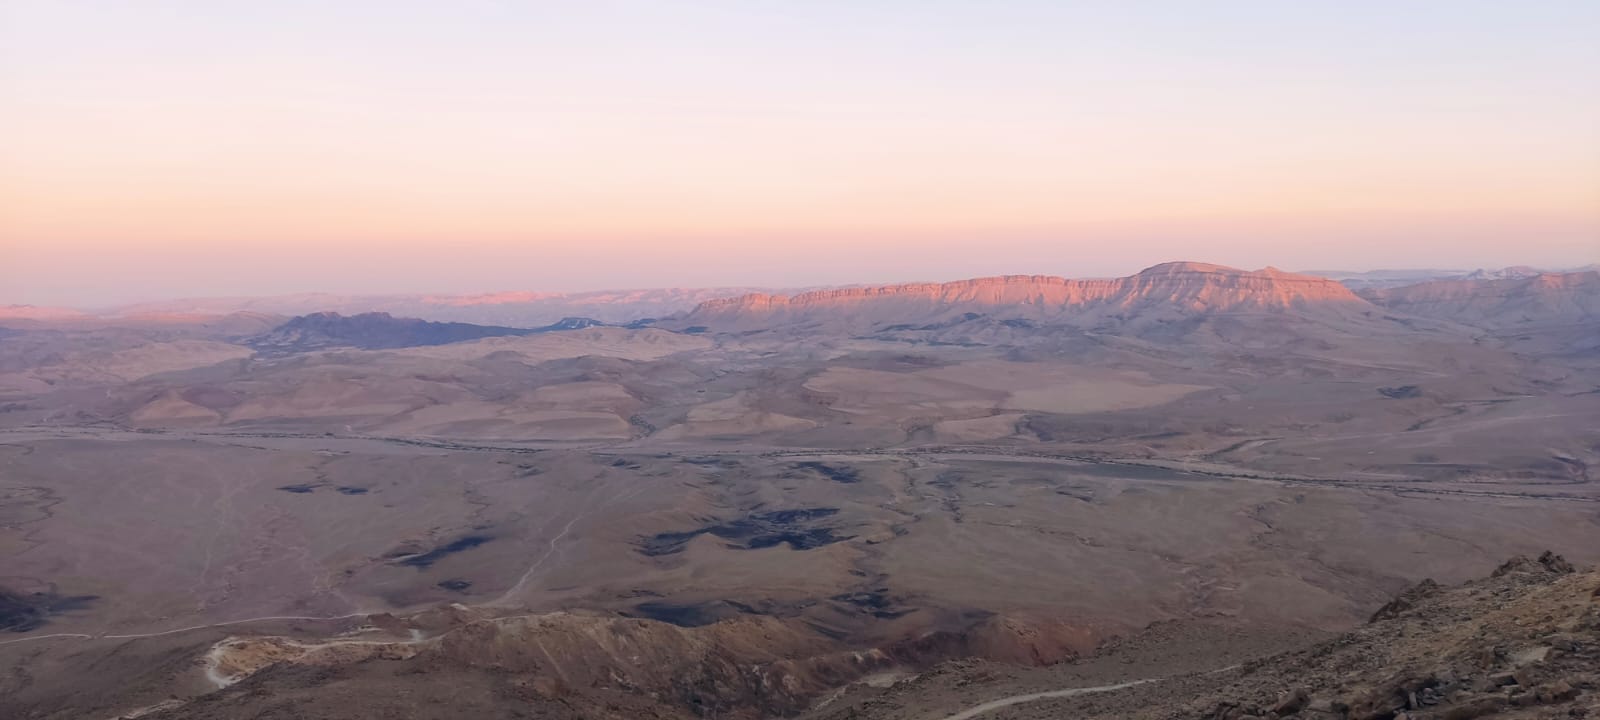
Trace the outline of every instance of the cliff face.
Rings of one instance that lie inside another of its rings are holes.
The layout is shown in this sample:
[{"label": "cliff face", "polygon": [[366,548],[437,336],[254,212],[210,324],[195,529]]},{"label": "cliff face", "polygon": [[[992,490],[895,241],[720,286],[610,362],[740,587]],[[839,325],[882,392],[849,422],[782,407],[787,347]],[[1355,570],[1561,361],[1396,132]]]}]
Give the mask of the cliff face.
[{"label": "cliff face", "polygon": [[1001,276],[944,283],[918,283],[809,292],[791,296],[755,294],[704,302],[686,317],[687,324],[712,326],[768,326],[787,322],[838,319],[842,321],[887,323],[926,321],[948,313],[1006,311],[1019,317],[1049,319],[1087,313],[1128,315],[1138,313],[1179,314],[1364,308],[1369,304],[1336,281],[1274,270],[1245,271],[1216,265],[1182,262],[1159,265],[1125,278],[1080,280],[1040,275]]},{"label": "cliff face", "polygon": [[1579,324],[1600,321],[1600,271],[1584,271],[1568,273],[1548,273],[1494,280],[1449,280],[1429,282],[1402,287],[1367,291],[1362,294],[1374,304],[1400,312],[1490,328],[1530,327]]},{"label": "cliff face", "polygon": [[1271,268],[1250,272],[1220,266],[1191,263],[1170,263],[1153,267],[1122,281],[1111,301],[1124,307],[1136,307],[1147,304],[1170,305],[1196,312],[1227,312],[1261,310],[1301,309],[1341,305],[1358,306],[1366,304],[1341,284],[1327,279],[1284,272]]}]

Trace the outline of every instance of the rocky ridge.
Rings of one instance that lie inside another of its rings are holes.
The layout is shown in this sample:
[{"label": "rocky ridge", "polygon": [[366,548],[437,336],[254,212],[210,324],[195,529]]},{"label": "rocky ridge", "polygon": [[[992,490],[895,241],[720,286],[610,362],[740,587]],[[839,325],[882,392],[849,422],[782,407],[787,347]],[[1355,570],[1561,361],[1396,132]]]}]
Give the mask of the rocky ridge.
[{"label": "rocky ridge", "polygon": [[1238,677],[1215,692],[1216,698],[1193,702],[1173,717],[1199,717],[1208,720],[1250,720],[1258,718],[1302,718],[1320,720],[1462,720],[1479,717],[1586,717],[1600,706],[1600,573],[1579,573],[1561,557],[1548,552],[1535,560],[1520,556],[1504,564],[1487,579],[1448,589],[1424,580],[1376,612],[1371,623],[1337,639],[1306,650],[1245,664]]},{"label": "rocky ridge", "polygon": [[[965,694],[958,702],[942,695],[948,687],[980,688],[1004,674],[989,666],[955,662],[846,707],[808,716],[808,720],[897,720],[968,717],[962,710],[1020,697],[1025,699],[983,716],[1011,720],[1284,720],[1465,720],[1482,717],[1522,719],[1600,717],[1600,571],[1580,572],[1560,556],[1547,552],[1536,559],[1520,556],[1503,564],[1489,577],[1450,588],[1425,579],[1376,610],[1369,622],[1346,633],[1296,649],[1241,661],[1218,643],[1203,661],[1189,660],[1182,669],[1164,670],[1158,666],[1214,643],[1184,638],[1183,626],[1159,623],[1125,641],[1108,641],[1094,656],[1047,671],[1053,674]],[[1037,690],[1062,694],[1060,699],[1041,697]],[[1068,696],[1062,691],[1086,687],[1088,692]]]},{"label": "rocky ridge", "polygon": [[1203,263],[1179,262],[1158,265],[1125,278],[1077,280],[1045,275],[1002,276],[942,283],[919,283],[814,291],[791,296],[759,294],[707,301],[683,318],[684,324],[726,329],[823,320],[847,314],[853,323],[923,322],[964,313],[980,314],[1000,309],[1012,317],[1048,320],[1148,314],[1163,315],[1287,311],[1349,313],[1370,309],[1370,305],[1344,286],[1332,280],[1284,272],[1271,268],[1251,272]]},{"label": "rocky ridge", "polygon": [[1375,304],[1394,311],[1493,329],[1582,324],[1600,321],[1600,272],[1590,270],[1570,273],[1542,273],[1526,276],[1482,280],[1470,279],[1433,281],[1401,287],[1362,291],[1362,296]]},{"label": "rocky ridge", "polygon": [[[798,715],[836,687],[877,674],[904,675],[952,658],[984,657],[1006,662],[1050,663],[1074,656],[1076,629],[1062,625],[1021,623],[996,615],[962,630],[934,630],[876,646],[852,646],[793,619],[746,614],[695,627],[581,610],[506,616],[460,605],[444,605],[412,615],[373,614],[351,632],[316,639],[274,635],[237,635],[215,642],[198,662],[218,690],[187,700],[169,702],[156,717],[192,720],[273,716],[304,718],[389,717],[421,718],[526,717],[518,709],[534,708],[533,717],[686,720],[709,717],[736,720]],[[408,692],[435,698],[458,695],[458,687],[483,688],[465,704],[419,709],[403,697]]]},{"label": "rocky ridge", "polygon": [[[476,686],[493,677],[486,700],[499,712],[513,699],[550,717],[655,718],[800,716],[816,720],[897,720],[957,717],[991,697],[1021,690],[1025,698],[992,715],[1013,720],[1142,718],[1220,720],[1463,720],[1480,717],[1524,718],[1589,717],[1600,711],[1600,571],[1579,572],[1559,556],[1547,552],[1538,558],[1514,557],[1487,578],[1451,588],[1423,580],[1377,610],[1367,624],[1328,640],[1274,655],[1250,655],[1248,629],[1197,631],[1180,622],[1158,623],[1132,637],[1107,641],[1093,656],[1035,671],[1033,685],[1017,686],[1008,666],[972,659],[955,660],[874,690],[873,677],[915,669],[931,658],[969,656],[972,638],[934,637],[872,649],[848,650],[773,618],[748,616],[691,629],[643,620],[565,613],[493,620],[462,608],[444,608],[404,620],[375,615],[372,624],[439,635],[438,641],[336,641],[306,647],[281,638],[232,638],[211,655],[228,674],[252,675],[250,682],[196,700],[162,717],[217,718],[270,709],[308,717],[329,717],[341,704],[332,697],[338,687],[370,698],[375,688],[425,672],[430,681]],[[981,690],[1010,672],[1012,689]],[[1103,683],[1082,696],[1048,692]],[[1046,684],[1049,677],[1076,678],[1063,687]]]},{"label": "rocky ridge", "polygon": [[394,317],[388,313],[376,312],[347,316],[332,312],[320,312],[293,318],[267,332],[246,339],[241,343],[263,353],[277,355],[337,348],[384,349],[438,345],[475,340],[491,337],[518,336],[602,327],[607,324],[589,318],[567,317],[547,326],[532,328],[520,328],[452,322],[436,322],[413,318]]},{"label": "rocky ridge", "polygon": [[398,318],[382,311],[347,316],[332,312],[319,312],[293,318],[267,333],[247,339],[244,343],[260,352],[278,354],[341,347],[365,349],[387,349],[415,346],[435,345],[500,336],[530,334],[531,330],[507,327],[474,325],[465,323],[435,322],[411,318]]}]

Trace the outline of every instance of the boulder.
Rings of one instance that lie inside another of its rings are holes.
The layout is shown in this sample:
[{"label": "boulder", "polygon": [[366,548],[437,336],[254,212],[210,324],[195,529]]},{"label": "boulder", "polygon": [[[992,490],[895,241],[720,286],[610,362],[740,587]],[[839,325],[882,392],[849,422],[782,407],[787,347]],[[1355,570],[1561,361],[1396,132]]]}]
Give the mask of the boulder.
[{"label": "boulder", "polygon": [[1303,688],[1281,693],[1278,700],[1270,710],[1275,714],[1281,717],[1294,714],[1306,707],[1310,699],[1308,694]]}]

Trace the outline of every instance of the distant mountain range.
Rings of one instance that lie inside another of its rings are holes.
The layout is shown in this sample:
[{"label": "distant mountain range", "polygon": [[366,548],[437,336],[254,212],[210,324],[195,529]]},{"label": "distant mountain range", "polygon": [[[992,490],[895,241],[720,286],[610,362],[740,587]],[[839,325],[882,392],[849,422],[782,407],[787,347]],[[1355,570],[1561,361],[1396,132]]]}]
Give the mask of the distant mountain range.
[{"label": "distant mountain range", "polygon": [[183,299],[135,304],[98,310],[95,315],[111,317],[156,313],[202,313],[219,315],[243,311],[288,316],[327,312],[351,315],[382,311],[398,317],[411,317],[443,322],[457,322],[525,328],[541,327],[571,317],[584,317],[607,323],[624,323],[648,317],[662,317],[686,311],[707,300],[772,290],[768,288],[734,287],[730,288],[676,288],[565,293],[509,292],[469,295],[408,294],[383,295],[345,295],[316,293],[261,297]]},{"label": "distant mountain range", "polygon": [[1182,336],[1211,319],[1265,314],[1342,326],[1358,323],[1377,330],[1375,322],[1415,329],[1406,317],[1448,322],[1494,330],[1562,327],[1600,322],[1600,271],[1547,273],[1525,268],[1470,272],[1456,278],[1392,287],[1365,287],[1358,290],[1329,278],[1266,269],[1249,271],[1208,264],[1183,262],[1155,266],[1129,277],[1104,280],[1074,280],[1050,276],[1006,276],[945,283],[905,284],[810,292],[793,295],[756,294],[707,301],[683,317],[662,322],[663,327],[742,331],[779,327],[815,332],[832,327],[856,332],[941,331],[965,324],[969,331],[984,323],[1017,328],[1050,325],[1141,335]]},{"label": "distant mountain range", "polygon": [[1396,287],[1440,280],[1493,280],[1526,278],[1545,273],[1568,273],[1600,270],[1600,264],[1592,264],[1583,267],[1547,270],[1524,266],[1513,266],[1495,269],[1457,270],[1425,269],[1383,269],[1367,271],[1304,271],[1304,274],[1336,280],[1355,290]]},{"label": "distant mountain range", "polygon": [[[1327,334],[1404,334],[1424,331],[1423,319],[1488,328],[1560,327],[1600,319],[1600,274],[1589,272],[1559,274],[1515,271],[1477,274],[1504,278],[1439,280],[1395,288],[1368,288],[1357,292],[1331,279],[1270,269],[1251,271],[1194,262],[1161,264],[1124,278],[1082,280],[1040,275],[991,277],[943,283],[916,283],[809,291],[790,295],[759,293],[707,300],[684,313],[629,322],[626,327],[654,326],[689,333],[761,332],[869,336],[931,342],[995,344],[1028,343],[1066,331],[1124,335],[1159,341],[1222,336],[1246,345],[1326,338]],[[584,317],[568,317],[541,327],[519,327],[401,318],[382,311],[352,315],[320,311],[296,317],[239,342],[267,355],[340,348],[385,349],[454,343],[490,337],[521,336],[615,324]]]},{"label": "distant mountain range", "polygon": [[337,348],[384,349],[448,344],[491,337],[520,336],[601,326],[606,324],[589,318],[570,317],[541,328],[519,328],[452,322],[437,322],[411,318],[397,318],[388,313],[376,312],[347,316],[332,312],[320,312],[293,318],[266,333],[245,339],[241,343],[258,351],[270,354],[285,354]]},{"label": "distant mountain range", "polygon": [[1374,288],[1360,293],[1367,299],[1390,310],[1484,327],[1530,327],[1579,324],[1600,321],[1600,272],[1589,270],[1569,273],[1534,273],[1530,275],[1510,275],[1493,279],[1466,278],[1434,281],[1392,288]]},{"label": "distant mountain range", "polygon": [[1043,275],[1000,276],[941,283],[911,283],[812,290],[787,294],[747,288],[673,289],[557,294],[522,292],[464,296],[415,295],[357,296],[314,294],[258,298],[217,298],[131,305],[93,313],[22,305],[0,306],[0,320],[15,328],[122,326],[240,339],[262,352],[292,352],[335,347],[382,349],[608,325],[639,326],[659,321],[661,328],[693,332],[766,330],[876,332],[933,331],[964,325],[963,334],[985,323],[1010,334],[1037,326],[1056,326],[1112,332],[1185,334],[1205,318],[1266,313],[1325,322],[1353,322],[1396,314],[1488,328],[1557,326],[1591,322],[1600,316],[1600,275],[1592,268],[1558,274],[1524,267],[1469,271],[1422,270],[1292,273],[1269,268],[1251,271],[1193,262],[1162,263],[1122,279],[1072,279]]}]

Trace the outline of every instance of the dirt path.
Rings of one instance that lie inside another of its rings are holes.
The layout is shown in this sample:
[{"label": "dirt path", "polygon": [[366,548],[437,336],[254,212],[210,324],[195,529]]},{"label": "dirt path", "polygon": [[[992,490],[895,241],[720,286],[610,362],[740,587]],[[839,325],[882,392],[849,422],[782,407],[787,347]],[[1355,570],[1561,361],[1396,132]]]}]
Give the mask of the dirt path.
[{"label": "dirt path", "polygon": [[1112,691],[1158,681],[1160,677],[1108,685],[1065,689],[1010,696],[987,702],[941,719],[942,720],[967,720],[998,709],[1045,699],[1067,697]]},{"label": "dirt path", "polygon": [[520,593],[535,571],[539,569],[556,551],[560,541],[566,537],[572,529],[574,525],[589,513],[581,513],[572,518],[566,523],[561,532],[549,541],[546,551],[532,564],[523,572],[518,581],[499,597],[480,606],[490,607],[504,604]]},{"label": "dirt path", "polygon": [[270,621],[333,621],[365,617],[373,612],[364,611],[335,616],[267,616],[196,625],[157,632],[126,634],[99,634],[61,633],[31,636],[9,640],[0,641],[0,645],[4,645],[55,638],[92,639],[134,639],[156,637],[185,633],[191,631]]},{"label": "dirt path", "polygon": [[0,646],[20,643],[39,640],[58,638],[93,639],[97,636],[77,633],[56,633],[52,634],[30,636],[9,640],[0,641]]}]

